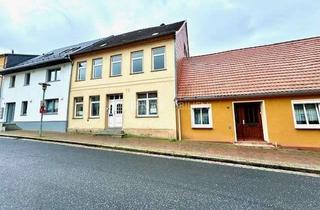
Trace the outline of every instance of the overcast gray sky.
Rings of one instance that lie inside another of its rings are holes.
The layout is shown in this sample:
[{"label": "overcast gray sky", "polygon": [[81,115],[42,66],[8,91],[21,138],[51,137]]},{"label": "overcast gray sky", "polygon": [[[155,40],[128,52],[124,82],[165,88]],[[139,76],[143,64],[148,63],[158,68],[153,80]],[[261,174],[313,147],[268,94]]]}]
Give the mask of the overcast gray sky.
[{"label": "overcast gray sky", "polygon": [[123,33],[132,30],[183,20],[187,20],[188,26],[190,49],[192,55],[202,54],[271,43],[320,35],[320,0],[193,0],[146,0],[136,1],[116,0],[112,1],[102,0],[0,0],[0,53],[9,52],[14,49],[16,53],[26,53],[39,54],[53,49],[115,34]]}]

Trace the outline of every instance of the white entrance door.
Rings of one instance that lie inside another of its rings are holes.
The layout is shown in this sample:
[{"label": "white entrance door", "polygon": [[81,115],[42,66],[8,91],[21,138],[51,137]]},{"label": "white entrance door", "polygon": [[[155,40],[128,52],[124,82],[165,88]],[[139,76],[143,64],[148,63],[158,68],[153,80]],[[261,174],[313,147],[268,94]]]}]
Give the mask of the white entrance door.
[{"label": "white entrance door", "polygon": [[111,128],[121,128],[122,126],[122,108],[123,98],[122,94],[118,94],[120,95],[113,95],[109,96],[109,100],[108,119],[108,127]]}]

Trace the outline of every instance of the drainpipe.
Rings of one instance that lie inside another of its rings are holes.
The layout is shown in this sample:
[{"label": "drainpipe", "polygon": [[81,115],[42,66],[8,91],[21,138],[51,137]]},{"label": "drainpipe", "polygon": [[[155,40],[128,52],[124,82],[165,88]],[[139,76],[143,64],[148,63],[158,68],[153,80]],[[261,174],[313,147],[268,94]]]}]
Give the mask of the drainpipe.
[{"label": "drainpipe", "polygon": [[182,140],[181,133],[181,116],[180,118],[181,114],[181,110],[178,103],[177,99],[175,99],[175,103],[177,111],[178,128],[178,140],[180,141]]},{"label": "drainpipe", "polygon": [[68,96],[67,103],[66,124],[65,132],[67,132],[69,127],[69,117],[70,105],[69,107],[70,103],[70,99],[71,87],[72,77],[73,65],[74,63],[70,56],[70,53],[67,57],[69,60],[71,64],[70,76],[68,77],[70,78],[69,81],[69,87]]}]

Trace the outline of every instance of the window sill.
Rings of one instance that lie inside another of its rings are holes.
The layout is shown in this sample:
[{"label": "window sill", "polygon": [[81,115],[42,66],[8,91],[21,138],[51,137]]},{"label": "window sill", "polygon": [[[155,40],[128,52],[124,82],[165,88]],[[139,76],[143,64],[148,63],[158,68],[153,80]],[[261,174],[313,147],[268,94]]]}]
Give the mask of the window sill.
[{"label": "window sill", "polygon": [[212,129],[214,128],[210,125],[192,125],[192,129]]},{"label": "window sill", "polygon": [[123,75],[121,74],[117,75],[112,75],[108,76],[112,78],[113,77],[119,77]]},{"label": "window sill", "polygon": [[90,119],[100,119],[99,115],[98,117],[90,116],[92,117],[87,118]]},{"label": "window sill", "polygon": [[58,115],[58,112],[54,112],[56,113],[43,113],[43,115]]},{"label": "window sill", "polygon": [[143,116],[136,116],[136,118],[159,118],[159,115],[145,115]]},{"label": "window sill", "polygon": [[307,125],[297,125],[296,124],[295,129],[300,130],[307,130],[320,129],[320,125],[311,125],[313,126]]},{"label": "window sill", "polygon": [[91,80],[98,80],[103,78],[101,77],[97,78],[91,78]]},{"label": "window sill", "polygon": [[28,115],[26,114],[20,114],[21,117],[26,116]]},{"label": "window sill", "polygon": [[87,80],[85,80],[75,80],[75,82],[83,82]]},{"label": "window sill", "polygon": [[71,119],[83,119],[83,117],[74,117]]},{"label": "window sill", "polygon": [[157,72],[166,71],[168,69],[164,68],[162,69],[154,69],[150,71],[152,72]]},{"label": "window sill", "polygon": [[142,71],[143,72],[139,72],[133,73],[135,72],[130,72],[130,75],[137,75],[145,73]]}]

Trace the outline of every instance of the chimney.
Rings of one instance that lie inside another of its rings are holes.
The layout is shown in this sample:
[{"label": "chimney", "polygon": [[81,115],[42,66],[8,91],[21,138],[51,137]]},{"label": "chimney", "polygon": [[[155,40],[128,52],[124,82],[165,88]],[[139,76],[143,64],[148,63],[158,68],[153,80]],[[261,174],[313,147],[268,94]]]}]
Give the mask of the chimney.
[{"label": "chimney", "polygon": [[14,50],[12,48],[11,53],[12,54],[14,54]]}]

